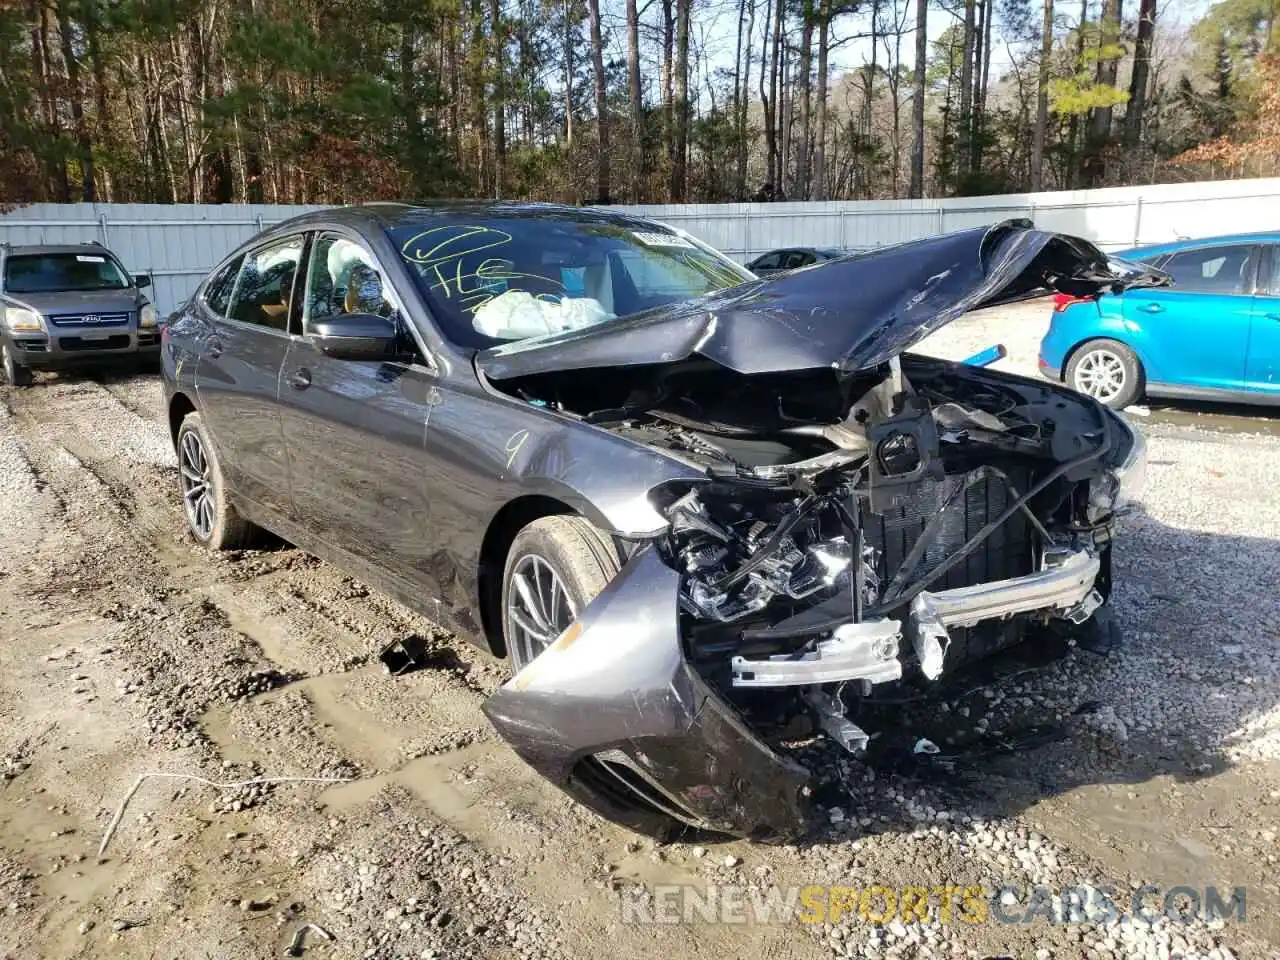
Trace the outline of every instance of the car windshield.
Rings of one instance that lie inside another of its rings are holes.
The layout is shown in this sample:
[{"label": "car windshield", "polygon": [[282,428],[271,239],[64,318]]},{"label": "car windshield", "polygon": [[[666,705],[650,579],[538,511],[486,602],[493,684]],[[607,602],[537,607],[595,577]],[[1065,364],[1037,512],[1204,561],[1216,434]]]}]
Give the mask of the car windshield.
[{"label": "car windshield", "polygon": [[9,257],[5,265],[4,290],[13,293],[30,293],[127,289],[130,284],[129,278],[111,257],[98,253],[70,253],[16,254]]},{"label": "car windshield", "polygon": [[735,286],[754,278],[735,263],[699,243],[663,227],[641,221],[539,215],[393,227],[388,232],[448,339],[461,347],[476,348],[588,326]]}]

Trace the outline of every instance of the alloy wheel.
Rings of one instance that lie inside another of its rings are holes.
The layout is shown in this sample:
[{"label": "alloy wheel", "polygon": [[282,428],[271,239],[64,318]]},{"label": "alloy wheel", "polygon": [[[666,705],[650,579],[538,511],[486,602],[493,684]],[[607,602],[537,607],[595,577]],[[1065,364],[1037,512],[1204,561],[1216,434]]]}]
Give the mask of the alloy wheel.
[{"label": "alloy wheel", "polygon": [[1122,359],[1112,351],[1104,349],[1094,349],[1083,356],[1077,365],[1074,377],[1076,389],[1104,403],[1111,401],[1123,391],[1126,381],[1126,371]]},{"label": "alloy wheel", "polygon": [[577,617],[574,604],[555,569],[543,558],[533,553],[521,558],[512,572],[507,608],[508,639],[515,668],[522,669],[548,647]]},{"label": "alloy wheel", "polygon": [[201,540],[208,540],[212,535],[216,519],[216,509],[211,478],[211,464],[198,433],[194,430],[188,430],[180,440],[180,480],[186,517],[191,528]]}]

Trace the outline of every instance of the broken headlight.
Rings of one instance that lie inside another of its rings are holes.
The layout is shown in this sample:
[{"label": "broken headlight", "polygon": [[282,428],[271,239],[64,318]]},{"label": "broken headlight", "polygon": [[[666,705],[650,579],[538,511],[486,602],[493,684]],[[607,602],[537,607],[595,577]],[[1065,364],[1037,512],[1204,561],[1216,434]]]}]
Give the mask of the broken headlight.
[{"label": "broken headlight", "polygon": [[849,585],[853,549],[822,497],[722,499],[714,501],[714,510],[695,491],[676,500],[666,511],[672,527],[671,564],[683,573],[681,603],[694,616],[725,623],[759,612],[776,599],[802,600]]}]

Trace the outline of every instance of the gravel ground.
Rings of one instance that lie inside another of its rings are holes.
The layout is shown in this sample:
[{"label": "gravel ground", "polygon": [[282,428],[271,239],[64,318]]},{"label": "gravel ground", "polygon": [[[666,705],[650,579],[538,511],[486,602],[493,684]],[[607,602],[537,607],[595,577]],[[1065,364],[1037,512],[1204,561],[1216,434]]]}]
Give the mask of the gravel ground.
[{"label": "gravel ground", "polygon": [[[1139,410],[1152,461],[1144,499],[1122,522],[1114,602],[1127,645],[1108,659],[1072,649],[1037,662],[1010,655],[939,700],[885,707],[885,731],[868,763],[821,750],[823,825],[803,844],[770,848],[741,842],[656,845],[594,818],[537,778],[493,735],[478,707],[506,675],[503,666],[328,566],[290,548],[209,557],[183,537],[172,458],[153,377],[43,377],[31,390],[0,389],[0,957],[279,957],[305,923],[303,955],[321,957],[726,957],[1280,957],[1276,870],[1280,824],[1280,487],[1280,443],[1269,420]],[[1011,887],[988,907],[1021,916],[1032,904],[1029,887],[1114,889],[1121,904],[1141,885],[1248,887],[1246,923],[1086,914],[1079,923],[867,923],[853,911],[831,924],[622,924],[619,919],[670,884],[764,892],[779,885]],[[932,337],[925,350],[958,359],[998,341],[1011,349],[1003,368],[1031,371],[1047,308],[1034,304],[969,317]],[[108,823],[138,776],[162,771],[221,783],[290,776],[341,780],[212,787],[190,780],[146,780],[131,800],[102,860],[95,855]],[[433,667],[393,680],[375,659],[383,643],[411,634],[427,644]],[[908,746],[924,736],[941,752],[917,757]]]}]

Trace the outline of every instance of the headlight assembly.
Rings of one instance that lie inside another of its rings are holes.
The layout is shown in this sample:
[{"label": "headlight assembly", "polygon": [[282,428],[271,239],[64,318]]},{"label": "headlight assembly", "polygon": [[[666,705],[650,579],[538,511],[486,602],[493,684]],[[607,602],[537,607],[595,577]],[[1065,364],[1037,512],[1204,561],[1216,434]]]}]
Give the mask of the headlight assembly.
[{"label": "headlight assembly", "polygon": [[157,318],[155,307],[151,304],[146,304],[141,307],[139,314],[139,324],[140,328],[152,328],[156,326]]},{"label": "headlight assembly", "polygon": [[40,314],[29,309],[14,307],[5,307],[3,311],[3,318],[5,326],[12,332],[43,332],[45,328]]}]

